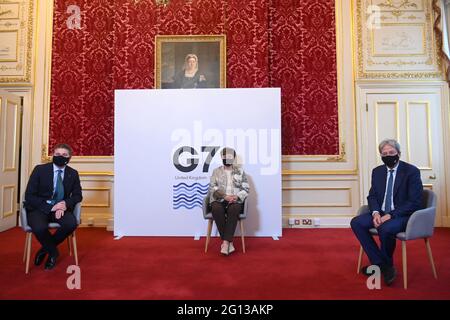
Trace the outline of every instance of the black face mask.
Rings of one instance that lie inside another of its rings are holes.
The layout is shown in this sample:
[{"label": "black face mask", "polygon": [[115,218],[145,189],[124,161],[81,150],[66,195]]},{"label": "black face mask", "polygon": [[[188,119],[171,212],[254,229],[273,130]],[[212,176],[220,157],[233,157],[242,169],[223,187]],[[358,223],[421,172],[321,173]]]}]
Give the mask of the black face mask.
[{"label": "black face mask", "polygon": [[392,168],[398,163],[399,159],[399,155],[397,154],[398,155],[389,156],[385,156],[381,157],[382,160],[384,164],[390,168]]},{"label": "black face mask", "polygon": [[228,167],[232,165],[234,161],[234,159],[222,159],[224,165]]},{"label": "black face mask", "polygon": [[53,156],[53,162],[56,166],[61,167],[62,167],[69,163],[70,158],[68,156],[67,158],[63,156]]}]

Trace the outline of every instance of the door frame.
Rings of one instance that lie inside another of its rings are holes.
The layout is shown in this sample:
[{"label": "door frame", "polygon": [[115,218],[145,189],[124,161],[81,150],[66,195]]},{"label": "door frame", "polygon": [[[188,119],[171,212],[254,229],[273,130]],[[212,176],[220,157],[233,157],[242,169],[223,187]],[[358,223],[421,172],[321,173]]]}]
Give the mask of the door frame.
[{"label": "door frame", "polygon": [[[14,227],[17,226],[18,217],[17,213],[20,208],[20,183],[22,166],[21,159],[22,138],[23,116],[23,100],[20,96],[2,88],[0,88],[0,95],[6,97],[6,101],[13,100],[15,106],[17,101],[18,110],[18,114],[15,121],[17,126],[17,133],[15,137],[14,156],[16,162],[13,167],[17,168],[12,170],[17,172],[17,180],[8,185],[7,181],[5,187],[14,187],[12,215],[6,218],[1,217],[2,221],[0,227],[0,231],[5,231]],[[5,109],[0,106],[0,119],[1,121],[4,115],[6,117]],[[3,182],[2,184],[1,197],[3,197]],[[8,170],[4,170],[5,174],[10,175],[14,173],[6,173]],[[0,125],[3,125],[3,120]],[[1,150],[5,152],[5,149]],[[6,140],[6,136],[5,138],[4,143]],[[2,105],[3,101],[1,101]],[[3,208],[1,208],[2,212]]]},{"label": "door frame", "polygon": [[450,156],[450,129],[449,98],[449,91],[448,84],[443,81],[363,81],[356,83],[356,108],[357,124],[358,150],[361,150],[358,154],[360,178],[360,192],[361,204],[366,203],[366,199],[370,186],[371,174],[372,168],[365,166],[368,161],[364,141],[368,141],[368,132],[364,125],[367,121],[363,117],[367,117],[366,104],[368,94],[393,94],[397,93],[408,94],[416,94],[420,93],[427,94],[436,94],[440,96],[441,101],[440,112],[440,116],[442,120],[441,140],[442,159],[441,170],[442,178],[439,184],[438,204],[441,208],[440,215],[436,220],[436,226],[441,226],[450,227],[450,218],[448,213],[448,209],[450,205],[450,191],[447,185],[450,180],[449,164]]}]

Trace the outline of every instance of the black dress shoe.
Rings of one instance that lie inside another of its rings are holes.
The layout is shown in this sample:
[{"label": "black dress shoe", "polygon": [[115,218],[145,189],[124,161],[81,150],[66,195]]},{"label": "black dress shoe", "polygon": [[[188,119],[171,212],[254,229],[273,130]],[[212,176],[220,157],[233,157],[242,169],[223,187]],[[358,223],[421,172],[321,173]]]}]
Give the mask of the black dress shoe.
[{"label": "black dress shoe", "polygon": [[368,277],[372,276],[374,273],[374,271],[370,272],[368,270],[369,267],[372,266],[376,266],[380,267],[377,265],[370,265],[362,267],[361,272],[363,274]]},{"label": "black dress shoe", "polygon": [[390,286],[394,281],[396,277],[396,269],[393,267],[385,267],[383,270],[383,275],[385,284],[388,286]]},{"label": "black dress shoe", "polygon": [[49,255],[49,256],[46,262],[45,266],[45,270],[50,270],[54,268],[56,264],[56,262],[58,255],[52,256]]},{"label": "black dress shoe", "polygon": [[47,252],[42,248],[36,253],[34,263],[37,266],[41,265],[44,259],[47,254]]}]

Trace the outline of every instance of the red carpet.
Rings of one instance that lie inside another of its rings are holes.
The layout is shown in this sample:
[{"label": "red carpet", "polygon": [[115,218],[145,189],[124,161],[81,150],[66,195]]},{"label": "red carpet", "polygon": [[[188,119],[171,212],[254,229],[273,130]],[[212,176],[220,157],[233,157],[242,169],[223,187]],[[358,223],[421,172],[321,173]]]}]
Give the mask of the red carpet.
[{"label": "red carpet", "polygon": [[[405,291],[402,286],[401,267],[401,247],[399,242],[396,251],[396,266],[400,273],[393,286],[371,291],[367,289],[365,276],[355,274],[359,246],[350,229],[283,229],[284,236],[278,241],[267,238],[247,238],[247,254],[242,254],[239,240],[235,242],[237,252],[227,258],[219,254],[219,239],[213,239],[208,254],[203,253],[205,240],[195,241],[191,238],[151,237],[128,237],[113,241],[112,233],[98,228],[80,228],[77,234],[81,276],[81,290],[70,290],[66,289],[66,267],[74,262],[73,257],[68,256],[66,243],[60,246],[61,255],[54,271],[44,271],[42,267],[31,266],[30,274],[25,275],[22,258],[25,235],[20,228],[0,233],[0,299],[201,299],[411,299],[450,299],[450,229],[438,228],[431,240],[431,244],[438,274],[438,281],[433,278],[423,241],[408,242],[408,258],[409,288]],[[34,239],[32,257],[39,246]]]}]

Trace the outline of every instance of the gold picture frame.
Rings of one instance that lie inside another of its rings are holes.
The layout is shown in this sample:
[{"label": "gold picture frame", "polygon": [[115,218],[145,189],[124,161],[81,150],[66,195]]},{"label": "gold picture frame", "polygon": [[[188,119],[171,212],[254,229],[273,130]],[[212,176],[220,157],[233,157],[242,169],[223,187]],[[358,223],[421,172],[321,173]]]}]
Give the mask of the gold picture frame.
[{"label": "gold picture frame", "polygon": [[353,0],[352,4],[356,10],[354,30],[356,36],[354,40],[356,49],[355,56],[357,63],[357,78],[362,79],[404,79],[408,80],[429,79],[442,79],[442,63],[439,51],[439,42],[433,29],[435,15],[433,10],[431,1],[419,0],[400,1],[378,0]]},{"label": "gold picture frame", "polygon": [[160,89],[195,88],[226,88],[226,35],[157,35],[155,39],[155,88]]},{"label": "gold picture frame", "polygon": [[22,83],[31,83],[32,79],[32,56],[37,55],[33,52],[33,45],[35,34],[33,27],[36,23],[35,18],[35,1],[31,0],[15,1],[10,1],[0,0],[0,83],[7,85]]}]

